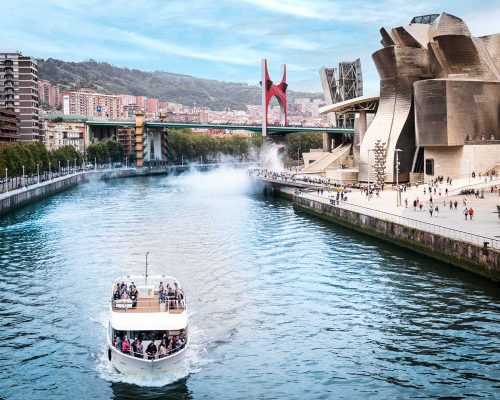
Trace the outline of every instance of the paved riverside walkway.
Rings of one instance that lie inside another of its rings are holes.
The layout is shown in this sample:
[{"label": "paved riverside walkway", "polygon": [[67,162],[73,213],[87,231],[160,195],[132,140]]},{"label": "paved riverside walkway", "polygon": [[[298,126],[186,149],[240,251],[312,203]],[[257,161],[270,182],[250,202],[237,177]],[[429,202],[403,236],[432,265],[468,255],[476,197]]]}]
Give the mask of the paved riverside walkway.
[{"label": "paved riverside walkway", "polygon": [[[500,203],[500,198],[498,190],[500,186],[500,179],[485,182],[483,177],[474,179],[456,179],[451,186],[444,182],[437,187],[437,194],[432,194],[434,207],[439,206],[438,216],[434,211],[432,218],[429,212],[430,205],[429,184],[420,184],[417,189],[414,185],[401,193],[402,206],[397,206],[397,191],[388,185],[378,198],[375,194],[369,199],[360,189],[348,188],[347,201],[341,202],[338,206],[364,214],[378,217],[426,231],[437,233],[482,246],[485,241],[492,247],[500,250],[500,220],[498,216],[497,207]],[[315,189],[301,192],[300,196],[330,204],[330,198],[336,198],[336,188],[322,185],[315,185]],[[484,199],[477,198],[473,195],[459,195],[460,190],[464,187],[478,189],[484,189]],[[472,220],[464,218],[464,198],[468,207],[472,207],[475,213]],[[414,211],[413,200],[418,198],[423,204],[422,211],[418,207]],[[281,190],[294,195],[295,190],[289,187],[283,187]],[[449,200],[458,202],[457,208],[449,209]],[[491,194],[490,187],[496,185],[496,189]],[[324,189],[322,195],[316,191],[320,188]],[[408,199],[408,207],[405,207],[405,199]],[[444,195],[447,187],[449,195]],[[439,188],[443,194],[439,197]],[[279,184],[279,179],[272,182]],[[427,192],[424,196],[424,187]]]}]

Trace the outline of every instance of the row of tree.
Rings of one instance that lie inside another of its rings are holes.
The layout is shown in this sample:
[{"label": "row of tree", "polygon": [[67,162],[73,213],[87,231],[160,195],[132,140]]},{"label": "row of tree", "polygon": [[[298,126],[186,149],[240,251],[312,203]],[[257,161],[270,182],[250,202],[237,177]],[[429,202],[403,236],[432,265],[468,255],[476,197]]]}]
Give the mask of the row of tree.
[{"label": "row of tree", "polygon": [[254,149],[259,148],[262,140],[260,136],[245,137],[233,135],[225,137],[218,137],[206,134],[192,133],[191,129],[178,129],[169,131],[167,141],[168,157],[175,163],[179,163],[184,159],[185,161],[192,160],[196,160],[201,157],[207,161],[214,160],[223,155],[239,158],[249,157]]},{"label": "row of tree", "polygon": [[56,150],[48,151],[42,142],[25,143],[20,142],[10,145],[0,146],[0,172],[4,173],[8,168],[8,175],[12,176],[17,175],[22,175],[24,165],[24,174],[33,174],[37,172],[37,164],[40,171],[49,171],[49,162],[53,171],[57,171],[60,163],[62,167],[66,167],[68,163],[72,166],[76,159],[78,166],[82,161],[84,156],[72,146],[64,146]]}]

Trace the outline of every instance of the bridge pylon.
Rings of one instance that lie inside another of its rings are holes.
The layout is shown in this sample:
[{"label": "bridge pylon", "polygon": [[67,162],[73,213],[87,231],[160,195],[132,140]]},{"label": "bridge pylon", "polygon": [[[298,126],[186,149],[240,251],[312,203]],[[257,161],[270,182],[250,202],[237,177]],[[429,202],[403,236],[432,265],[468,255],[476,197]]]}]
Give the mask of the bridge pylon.
[{"label": "bridge pylon", "polygon": [[144,159],[144,131],[145,123],[144,114],[141,112],[137,112],[135,116],[135,158],[136,168],[140,169],[143,167]]},{"label": "bridge pylon", "polygon": [[281,126],[287,126],[287,99],[286,92],[288,85],[286,82],[286,65],[283,66],[283,76],[280,84],[276,85],[273,82],[270,78],[267,65],[267,60],[263,58],[261,65],[261,82],[260,82],[262,89],[262,135],[263,137],[267,136],[268,126],[268,116],[269,104],[272,98],[276,97],[280,106],[281,112]]}]

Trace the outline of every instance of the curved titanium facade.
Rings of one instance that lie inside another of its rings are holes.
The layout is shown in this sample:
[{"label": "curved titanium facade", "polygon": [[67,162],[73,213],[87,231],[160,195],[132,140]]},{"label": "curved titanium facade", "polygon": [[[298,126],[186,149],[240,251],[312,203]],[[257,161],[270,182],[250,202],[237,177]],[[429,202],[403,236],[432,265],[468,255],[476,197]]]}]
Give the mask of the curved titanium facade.
[{"label": "curved titanium facade", "polygon": [[[466,24],[458,17],[444,13],[440,15],[417,17],[412,21],[426,21],[430,23],[413,23],[408,26],[394,28],[389,32],[382,28],[381,32],[384,48],[374,53],[373,58],[380,77],[380,104],[374,120],[368,129],[360,148],[359,180],[367,182],[373,163],[373,154],[368,158],[378,138],[386,143],[386,170],[388,182],[394,182],[396,169],[393,151],[397,148],[404,150],[399,154],[400,164],[400,179],[405,180],[411,172],[424,172],[415,163],[418,147],[432,147],[432,158],[439,158],[439,146],[462,146],[479,141],[495,144],[500,140],[500,75],[499,71],[500,35],[496,34],[478,38],[472,36]],[[496,147],[486,146],[483,151],[494,154]]]}]

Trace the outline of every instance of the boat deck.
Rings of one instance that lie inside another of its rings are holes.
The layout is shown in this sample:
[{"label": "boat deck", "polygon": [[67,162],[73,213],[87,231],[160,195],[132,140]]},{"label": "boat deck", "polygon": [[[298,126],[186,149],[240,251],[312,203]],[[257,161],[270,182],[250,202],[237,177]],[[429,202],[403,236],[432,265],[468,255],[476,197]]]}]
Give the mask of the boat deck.
[{"label": "boat deck", "polygon": [[[160,305],[158,295],[156,292],[154,298],[139,298],[137,302],[137,306],[134,308],[131,307],[131,304],[127,304],[127,307],[117,307],[113,306],[113,312],[124,313],[156,313],[162,311]],[[166,305],[162,312],[167,312],[173,314],[178,314],[182,313],[186,309],[182,306],[174,307],[176,308],[171,307],[167,310]]]}]

